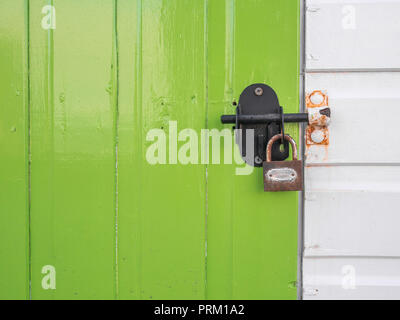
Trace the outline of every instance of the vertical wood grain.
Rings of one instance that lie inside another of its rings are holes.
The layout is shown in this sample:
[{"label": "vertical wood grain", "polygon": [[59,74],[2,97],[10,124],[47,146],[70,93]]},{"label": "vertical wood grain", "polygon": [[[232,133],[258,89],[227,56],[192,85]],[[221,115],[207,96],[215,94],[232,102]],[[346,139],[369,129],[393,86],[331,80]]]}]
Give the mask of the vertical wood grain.
[{"label": "vertical wood grain", "polygon": [[[9,1],[0,3],[0,64],[2,71],[0,91],[0,141],[5,149],[0,168],[1,177],[7,182],[0,185],[0,199],[3,212],[0,216],[0,261],[0,297],[29,298],[29,181],[28,152],[31,151],[30,219],[32,299],[241,299],[296,298],[297,234],[297,193],[264,194],[260,168],[248,176],[235,176],[236,165],[171,164],[167,145],[167,164],[150,165],[146,159],[147,148],[153,143],[145,138],[152,128],[164,131],[168,141],[170,121],[177,121],[178,131],[191,127],[200,138],[200,129],[230,128],[219,123],[221,114],[234,114],[233,104],[247,85],[263,81],[275,88],[285,112],[298,112],[299,11],[298,1],[222,0],[30,0],[28,13],[28,1]],[[54,4],[56,11],[56,30],[42,29],[42,7]],[[48,264],[56,268],[56,290],[44,290],[42,268]],[[286,132],[298,138],[298,125],[287,125]],[[185,142],[177,142],[178,150]]]},{"label": "vertical wood grain", "polygon": [[[250,176],[236,176],[234,165],[210,165],[208,171],[208,247],[207,271],[208,287],[207,296],[211,299],[296,299],[297,259],[297,232],[298,198],[297,192],[272,193],[263,193],[262,169],[255,169]],[[219,129],[232,127],[220,125],[219,121],[221,114],[234,114],[233,101],[238,101],[240,94],[248,85],[259,82],[268,84],[277,92],[280,102],[286,113],[299,112],[298,88],[299,84],[299,12],[298,1],[220,0],[222,1],[210,1],[209,17],[208,70],[209,105],[208,112],[209,125]],[[298,125],[286,125],[286,132],[298,140]]]},{"label": "vertical wood grain", "polygon": [[169,121],[177,121],[178,129],[193,128],[200,136],[200,129],[205,127],[206,108],[205,98],[204,1],[159,0],[133,1],[119,0],[118,18],[120,75],[119,172],[119,259],[120,297],[140,299],[201,299],[205,297],[205,167],[201,165],[162,164],[150,165],[146,160],[146,150],[153,143],[145,140],[149,130],[157,128],[169,133]]},{"label": "vertical wood grain", "polygon": [[29,190],[28,167],[28,99],[29,95],[28,86],[28,70],[27,11],[27,1],[21,0],[0,2],[0,68],[1,72],[0,81],[0,146],[1,150],[0,167],[0,299],[29,299],[29,214],[28,209]]},{"label": "vertical wood grain", "polygon": [[[88,0],[72,1],[57,0],[52,2],[56,10],[56,30],[44,30],[41,25],[43,7],[48,1],[32,0],[30,8],[31,127],[32,174],[31,189],[32,275],[32,299],[111,299],[115,297],[115,114],[115,57],[113,53],[113,35],[114,13],[112,0],[92,1]],[[41,270],[46,264],[56,267],[56,290],[43,290],[41,282],[43,277]]]}]

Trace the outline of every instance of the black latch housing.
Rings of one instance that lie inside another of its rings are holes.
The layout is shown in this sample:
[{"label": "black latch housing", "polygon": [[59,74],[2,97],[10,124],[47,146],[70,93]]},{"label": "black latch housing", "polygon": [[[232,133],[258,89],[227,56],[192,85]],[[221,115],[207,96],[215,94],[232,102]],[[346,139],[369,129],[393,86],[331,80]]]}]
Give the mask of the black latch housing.
[{"label": "black latch housing", "polygon": [[[266,158],[266,147],[270,139],[277,134],[284,133],[284,122],[308,122],[308,113],[288,114],[284,114],[276,93],[271,87],[265,84],[257,83],[249,86],[244,90],[240,96],[238,105],[236,109],[236,115],[224,115],[220,118],[223,124],[231,123],[236,125],[232,128],[242,129],[242,139],[237,139],[243,158],[247,163],[256,167],[261,167]],[[272,148],[272,161],[283,161],[289,157],[289,145],[286,140],[280,141],[275,142]],[[247,143],[254,143],[254,162],[247,161],[245,155]],[[246,130],[250,129],[254,130],[254,141],[246,141]],[[281,152],[281,143],[284,146]]]}]

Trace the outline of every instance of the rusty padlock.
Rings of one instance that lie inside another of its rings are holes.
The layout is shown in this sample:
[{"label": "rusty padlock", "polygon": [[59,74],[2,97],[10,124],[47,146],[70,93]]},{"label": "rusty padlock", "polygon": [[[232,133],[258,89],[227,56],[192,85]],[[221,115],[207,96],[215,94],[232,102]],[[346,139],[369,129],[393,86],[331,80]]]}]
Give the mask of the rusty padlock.
[{"label": "rusty padlock", "polygon": [[267,147],[267,161],[263,163],[264,191],[268,192],[277,191],[302,191],[302,178],[303,174],[302,161],[297,159],[297,147],[293,138],[288,135],[283,136],[292,146],[293,157],[293,161],[271,161],[271,155],[272,145],[278,140],[282,138],[282,134],[279,134],[272,137],[269,141]]}]

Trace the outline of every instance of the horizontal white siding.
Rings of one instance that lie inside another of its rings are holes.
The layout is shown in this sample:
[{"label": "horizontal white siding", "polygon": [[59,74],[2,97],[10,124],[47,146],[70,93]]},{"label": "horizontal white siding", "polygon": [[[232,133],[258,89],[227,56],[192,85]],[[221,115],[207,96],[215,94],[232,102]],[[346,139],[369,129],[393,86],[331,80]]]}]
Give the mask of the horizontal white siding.
[{"label": "horizontal white siding", "polygon": [[309,258],[304,260],[304,268],[309,271],[304,275],[304,287],[303,298],[307,300],[314,299],[396,299],[400,297],[400,259],[368,257],[331,257],[317,259]]},{"label": "horizontal white siding", "polygon": [[400,37],[400,21],[399,17],[400,7],[400,0],[308,0],[306,11],[306,66],[308,70],[345,69],[385,69],[400,68],[400,48],[398,44]]},{"label": "horizontal white siding", "polygon": [[400,0],[306,0],[306,64],[305,91],[309,93],[319,89],[327,93],[332,113],[328,145],[314,145],[306,147],[303,273],[303,299],[400,299],[400,185],[400,135],[398,131],[400,110]]},{"label": "horizontal white siding", "polygon": [[375,73],[364,72],[362,73],[306,73],[306,91],[310,92],[322,88],[327,91],[332,114],[332,120],[329,129],[330,144],[328,149],[318,146],[310,148],[307,158],[307,163],[373,163],[377,162],[386,163],[399,162],[400,156],[400,142],[399,126],[400,112],[400,73]]},{"label": "horizontal white siding", "polygon": [[307,186],[305,196],[305,224],[304,257],[321,256],[380,256],[400,257],[400,234],[399,230],[400,224],[400,167],[385,166],[381,167],[371,166],[342,166],[337,167],[319,167],[307,168],[305,177]]}]

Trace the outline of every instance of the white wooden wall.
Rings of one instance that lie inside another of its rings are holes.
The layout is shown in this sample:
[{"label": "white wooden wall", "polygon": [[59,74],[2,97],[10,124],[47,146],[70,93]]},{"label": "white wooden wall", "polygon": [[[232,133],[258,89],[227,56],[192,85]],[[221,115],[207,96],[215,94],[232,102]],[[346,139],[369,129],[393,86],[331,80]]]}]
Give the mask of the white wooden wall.
[{"label": "white wooden wall", "polygon": [[328,145],[313,145],[306,147],[304,233],[303,272],[303,299],[400,299],[400,130],[400,9],[400,0],[306,0],[306,62],[305,90],[308,94],[319,89],[327,94],[332,114]]}]

